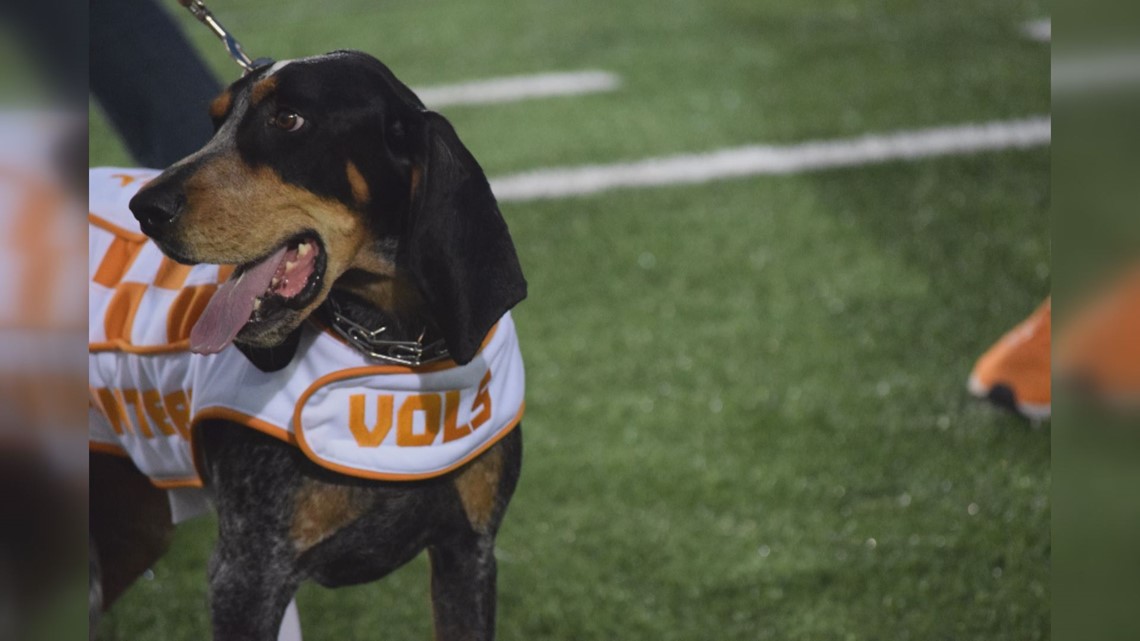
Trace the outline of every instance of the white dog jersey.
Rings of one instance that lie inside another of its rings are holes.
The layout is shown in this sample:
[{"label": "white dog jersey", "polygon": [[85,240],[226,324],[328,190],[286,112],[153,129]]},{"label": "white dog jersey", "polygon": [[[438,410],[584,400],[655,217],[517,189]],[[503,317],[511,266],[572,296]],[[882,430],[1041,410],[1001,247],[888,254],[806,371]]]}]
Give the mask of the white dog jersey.
[{"label": "white dog jersey", "polygon": [[318,465],[353,476],[386,480],[412,480],[437,476],[459,467],[498,441],[517,425],[523,413],[524,371],[513,322],[508,312],[490,331],[479,354],[465,366],[447,360],[414,368],[378,364],[312,321],[305,324],[295,358],[281,371],[263,373],[232,345],[217,354],[203,356],[189,352],[190,330],[218,285],[233,269],[211,265],[184,266],[167,258],[140,232],[127,204],[138,188],[158,172],[148,170],[96,169],[90,173],[89,309],[90,439],[92,449],[125,454],[160,488],[201,487],[192,447],[196,425],[207,419],[224,419],[261,431],[297,446]]}]

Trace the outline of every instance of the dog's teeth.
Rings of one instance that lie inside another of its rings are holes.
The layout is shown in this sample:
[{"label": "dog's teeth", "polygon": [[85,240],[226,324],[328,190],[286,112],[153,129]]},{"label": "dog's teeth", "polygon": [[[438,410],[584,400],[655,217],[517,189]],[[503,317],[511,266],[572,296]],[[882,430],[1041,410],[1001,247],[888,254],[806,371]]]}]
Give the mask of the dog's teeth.
[{"label": "dog's teeth", "polygon": [[307,255],[311,249],[307,242],[300,244],[297,249],[297,253],[299,257],[303,257]]},{"label": "dog's teeth", "polygon": [[260,308],[262,304],[262,302],[261,298],[255,298],[254,301],[253,306],[253,310],[257,312]]},{"label": "dog's teeth", "polygon": [[286,261],[285,266],[286,272],[290,271],[297,265],[297,261]]},{"label": "dog's teeth", "polygon": [[278,277],[274,276],[271,281],[270,285],[271,287],[275,287],[280,283],[281,279]]}]

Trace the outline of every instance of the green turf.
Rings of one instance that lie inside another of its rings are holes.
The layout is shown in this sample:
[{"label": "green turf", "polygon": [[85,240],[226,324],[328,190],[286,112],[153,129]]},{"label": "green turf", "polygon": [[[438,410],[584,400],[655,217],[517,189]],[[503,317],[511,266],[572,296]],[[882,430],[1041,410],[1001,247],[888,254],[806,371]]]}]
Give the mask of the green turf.
[{"label": "green turf", "polygon": [[[975,357],[1049,293],[1049,151],[1036,150],[693,186],[619,192],[590,198],[504,205],[532,293],[516,314],[529,372],[524,475],[500,539],[500,639],[891,639],[1047,639],[1050,634],[1050,450],[1048,426],[1036,429],[965,397],[964,380]],[[601,68],[622,74],[627,84],[613,94],[446,111],[490,174],[551,165],[601,162],[759,142],[781,142],[1048,113],[1048,48],[1018,38],[1019,22],[1047,13],[1037,2],[615,2],[377,3],[355,0],[291,5],[253,0],[234,7],[212,6],[254,55],[286,57],[346,46],[376,52],[413,85],[557,69]],[[106,617],[103,639],[191,641],[206,637],[205,571],[214,525],[208,518],[181,528],[175,550]],[[307,640],[430,638],[426,564],[422,558],[378,584],[338,591],[306,587],[299,597]],[[91,138],[93,164],[129,162],[98,119]],[[191,31],[221,70],[233,74],[204,29]]]}]

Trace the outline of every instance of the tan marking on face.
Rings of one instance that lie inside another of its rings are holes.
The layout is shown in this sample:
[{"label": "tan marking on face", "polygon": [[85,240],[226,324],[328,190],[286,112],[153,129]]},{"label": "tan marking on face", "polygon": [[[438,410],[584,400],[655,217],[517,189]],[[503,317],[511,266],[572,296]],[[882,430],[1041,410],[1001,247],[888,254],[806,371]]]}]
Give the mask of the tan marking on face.
[{"label": "tan marking on face", "polygon": [[209,110],[209,114],[212,119],[217,120],[223,118],[230,109],[232,102],[232,96],[229,90],[225,90],[210,103]]},{"label": "tan marking on face", "polygon": [[454,482],[469,522],[476,531],[485,532],[490,525],[495,512],[499,487],[503,466],[503,454],[501,448],[493,448],[470,464],[459,473]]},{"label": "tan marking on face", "polygon": [[305,189],[285,182],[269,167],[251,167],[239,159],[234,151],[206,161],[183,185],[187,200],[184,212],[179,218],[178,237],[189,258],[202,262],[217,264],[242,264],[271,253],[287,238],[308,229],[314,230],[321,236],[333,274],[339,275],[353,261],[365,238],[363,222],[359,215],[338,200],[321,197]]},{"label": "tan marking on face", "polygon": [[255,83],[251,91],[251,104],[257,105],[276,89],[277,79],[275,76],[270,76]]},{"label": "tan marking on face", "polygon": [[357,204],[367,204],[370,199],[370,191],[368,185],[363,176],[355,164],[350,159],[346,164],[346,175],[354,198]]},{"label": "tan marking on face", "polygon": [[207,160],[183,185],[187,203],[172,239],[186,257],[195,261],[214,264],[244,264],[272,253],[289,238],[306,231],[315,231],[324,245],[326,265],[321,291],[308,306],[294,313],[277,327],[289,331],[306,318],[325,298],[334,281],[358,261],[358,255],[367,244],[369,236],[362,217],[338,200],[320,197],[300,187],[286,183],[269,167],[253,168],[241,161],[235,151]]},{"label": "tan marking on face", "polygon": [[403,274],[398,271],[392,257],[393,250],[372,244],[363,246],[357,254],[350,268],[336,283],[336,290],[354,294],[378,309],[388,312],[406,314],[426,314],[427,307],[420,289]]},{"label": "tan marking on face", "polygon": [[416,192],[422,177],[422,171],[420,167],[414,164],[411,169],[410,190],[410,198],[414,198]]},{"label": "tan marking on face", "polygon": [[294,509],[290,532],[290,537],[298,554],[303,553],[328,538],[363,514],[367,508],[367,504],[362,495],[350,487],[326,484],[304,478],[294,497]]}]

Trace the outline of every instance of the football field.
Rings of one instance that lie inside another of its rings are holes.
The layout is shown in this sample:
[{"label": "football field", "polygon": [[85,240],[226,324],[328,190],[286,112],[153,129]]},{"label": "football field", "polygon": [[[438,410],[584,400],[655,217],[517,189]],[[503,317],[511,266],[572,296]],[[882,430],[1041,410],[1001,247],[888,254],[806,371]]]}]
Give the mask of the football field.
[{"label": "football field", "polygon": [[[499,638],[507,640],[1029,640],[1050,638],[1050,432],[969,398],[964,383],[975,358],[1050,293],[1050,47],[1025,26],[1050,14],[1041,1],[819,0],[629,0],[528,1],[216,0],[208,5],[252,55],[284,59],[351,47],[376,55],[412,87],[427,87],[499,191],[531,292],[514,313],[528,372],[524,467],[499,540]],[[102,640],[198,641],[208,637],[205,572],[216,523],[205,517],[180,528],[173,551],[104,618]],[[426,557],[378,583],[334,591],[306,585],[298,598],[306,641],[431,638]],[[94,106],[91,129],[91,165],[133,165]],[[239,72],[206,28],[179,14],[190,35],[226,82]],[[514,77],[491,98],[453,84]],[[573,72],[569,79],[532,86],[516,77]]]}]

